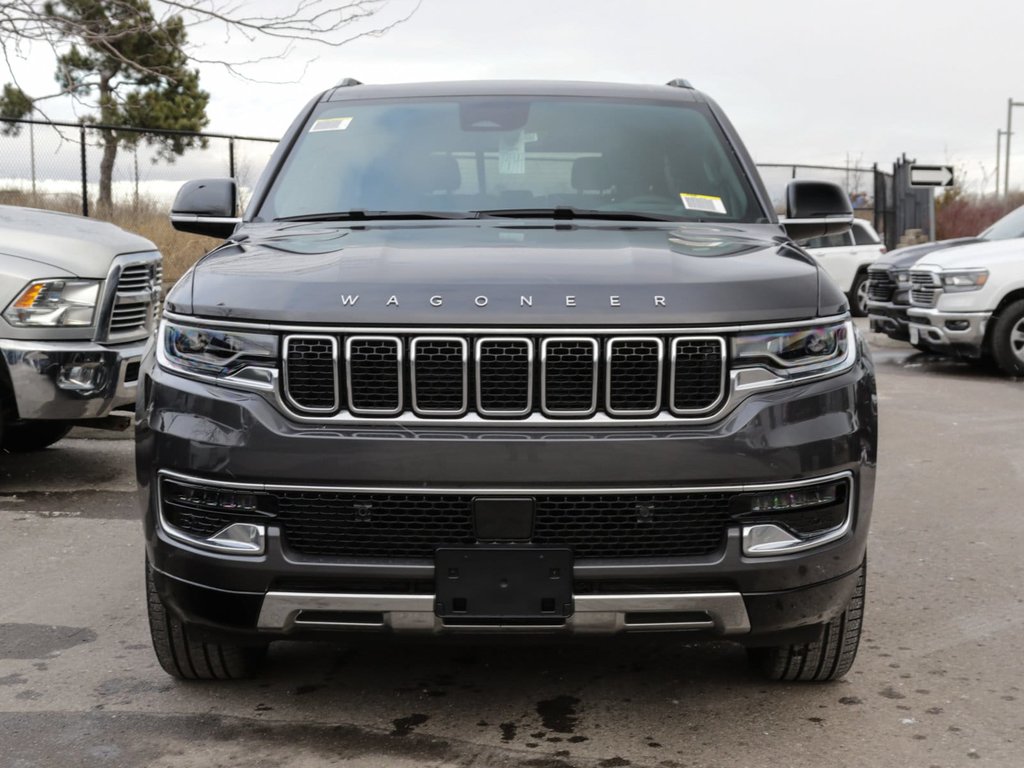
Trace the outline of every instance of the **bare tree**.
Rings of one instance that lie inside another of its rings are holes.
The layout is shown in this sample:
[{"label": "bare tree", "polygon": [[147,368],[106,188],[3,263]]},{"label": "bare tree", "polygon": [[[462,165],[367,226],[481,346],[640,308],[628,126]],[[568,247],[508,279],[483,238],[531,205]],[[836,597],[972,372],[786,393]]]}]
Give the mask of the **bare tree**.
[{"label": "bare tree", "polygon": [[[291,58],[298,47],[310,45],[334,49],[360,38],[381,36],[411,18],[424,0],[408,0],[405,11],[389,17],[385,12],[395,0],[265,0],[259,3],[248,0],[152,0],[153,15],[157,23],[164,23],[171,17],[178,17],[187,30],[202,26],[222,28],[227,45],[217,47],[221,50],[229,49],[232,41],[263,42],[265,50],[260,56],[235,58],[210,52],[193,43],[186,48],[189,60],[196,64],[218,64],[245,78],[247,64]],[[119,38],[87,19],[80,19],[70,28],[51,0],[3,0],[0,4],[0,52],[13,81],[17,84],[15,61],[23,58],[29,44],[43,44],[57,53],[72,39],[98,48]],[[128,0],[100,0],[107,16],[120,16],[126,6],[134,5]],[[126,55],[125,66],[136,67],[145,64]],[[116,35],[132,33],[144,34],[148,29],[142,27],[132,30],[122,30]],[[300,58],[307,65],[312,58]]]},{"label": "bare tree", "polygon": [[[61,97],[73,99],[86,121],[144,129],[153,128],[195,131],[205,126],[208,95],[200,89],[197,65],[218,65],[249,81],[254,66],[270,61],[308,66],[315,57],[295,56],[300,46],[338,47],[362,37],[381,36],[413,15],[423,0],[407,0],[404,14],[382,14],[393,0],[263,0],[257,3],[250,0],[0,0],[0,55],[11,79],[0,92],[0,118],[21,118],[37,110],[45,115],[43,103]],[[19,69],[28,65],[28,55],[38,45],[50,50],[56,62],[56,91],[30,95],[19,83]],[[103,130],[99,204],[111,205],[111,177],[118,145],[138,143],[138,134]],[[162,156],[168,160],[203,141],[180,133],[146,140],[158,144]],[[199,45],[189,33],[200,26],[222,31],[224,45]],[[232,58],[231,51],[253,51],[258,46],[260,55]],[[17,124],[0,122],[0,132],[17,133]]]}]

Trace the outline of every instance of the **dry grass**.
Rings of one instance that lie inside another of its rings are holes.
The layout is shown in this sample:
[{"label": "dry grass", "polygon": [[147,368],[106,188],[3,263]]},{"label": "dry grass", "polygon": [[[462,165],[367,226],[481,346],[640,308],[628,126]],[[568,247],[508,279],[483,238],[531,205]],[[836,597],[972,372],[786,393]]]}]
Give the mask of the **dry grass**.
[{"label": "dry grass", "polygon": [[[174,282],[205,253],[217,244],[217,239],[180,232],[173,229],[169,221],[169,210],[151,200],[142,199],[136,204],[116,204],[111,211],[91,211],[95,218],[108,221],[151,240],[163,254],[165,282]],[[36,195],[14,190],[0,190],[0,204],[26,206],[77,214],[81,213],[81,199],[73,195]]]},{"label": "dry grass", "polygon": [[954,190],[941,196],[936,200],[936,235],[939,240],[958,237],[969,237],[977,235],[986,228],[1007,213],[1024,204],[1024,193],[1012,193],[1009,198],[979,197],[964,195]]}]

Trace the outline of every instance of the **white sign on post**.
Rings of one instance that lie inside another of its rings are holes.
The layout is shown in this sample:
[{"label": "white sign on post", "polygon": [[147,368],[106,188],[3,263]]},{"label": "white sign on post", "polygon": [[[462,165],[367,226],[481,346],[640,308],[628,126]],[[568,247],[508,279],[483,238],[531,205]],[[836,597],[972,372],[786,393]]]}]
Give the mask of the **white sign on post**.
[{"label": "white sign on post", "polygon": [[954,170],[952,166],[944,165],[915,165],[910,166],[910,185],[916,187],[951,187],[954,183]]}]

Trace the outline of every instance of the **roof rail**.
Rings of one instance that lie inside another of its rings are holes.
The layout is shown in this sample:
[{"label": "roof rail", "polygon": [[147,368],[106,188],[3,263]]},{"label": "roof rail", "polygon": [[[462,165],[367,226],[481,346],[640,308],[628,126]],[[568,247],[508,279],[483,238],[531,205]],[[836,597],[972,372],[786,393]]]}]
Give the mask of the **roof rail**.
[{"label": "roof rail", "polygon": [[337,83],[335,87],[349,87],[353,86],[362,85],[363,83],[356,79],[350,77],[346,77],[341,80]]},{"label": "roof rail", "polygon": [[681,78],[675,78],[666,83],[667,86],[688,89],[693,89],[693,87],[688,80]]}]

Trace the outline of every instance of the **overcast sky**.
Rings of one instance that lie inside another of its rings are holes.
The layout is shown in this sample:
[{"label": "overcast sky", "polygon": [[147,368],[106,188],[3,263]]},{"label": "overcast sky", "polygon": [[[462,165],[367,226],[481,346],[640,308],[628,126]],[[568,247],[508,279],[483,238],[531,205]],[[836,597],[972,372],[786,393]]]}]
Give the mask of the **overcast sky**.
[{"label": "overcast sky", "polygon": [[[758,162],[845,164],[847,160],[888,165],[903,151],[922,162],[953,162],[965,167],[974,185],[994,169],[996,128],[1005,127],[1008,96],[1024,102],[1024,2],[935,0],[835,2],[829,0],[719,1],[666,0],[423,0],[418,13],[382,38],[363,38],[336,50],[309,45],[294,52],[287,62],[249,71],[254,77],[272,79],[302,78],[297,84],[269,85],[243,82],[214,67],[202,68],[202,85],[211,93],[210,130],[277,137],[310,96],[347,75],[370,83],[481,78],[554,78],[657,83],[683,76],[722,104]],[[1019,130],[1014,150],[1015,186],[1024,186],[1024,107],[1014,111]],[[42,89],[53,88],[41,50],[25,83]],[[238,59],[260,56],[267,50],[235,38],[229,48]],[[192,36],[212,52],[225,43],[221,31],[210,29]],[[382,21],[405,14],[412,0],[393,0]],[[303,63],[313,56],[320,56],[302,75]]]}]

